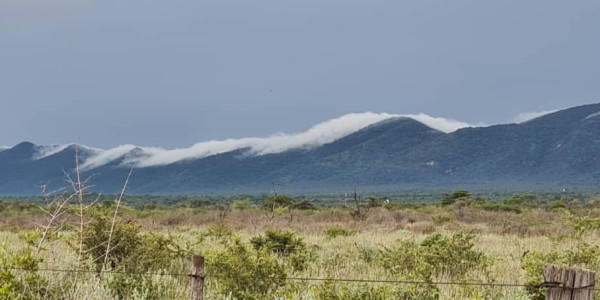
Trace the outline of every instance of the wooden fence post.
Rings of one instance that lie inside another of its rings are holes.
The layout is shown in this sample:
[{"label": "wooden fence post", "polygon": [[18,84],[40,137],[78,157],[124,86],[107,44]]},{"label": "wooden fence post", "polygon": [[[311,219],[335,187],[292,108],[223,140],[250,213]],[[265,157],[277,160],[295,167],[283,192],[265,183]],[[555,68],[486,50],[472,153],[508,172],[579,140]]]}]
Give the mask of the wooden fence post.
[{"label": "wooden fence post", "polygon": [[546,300],[593,300],[595,295],[595,273],[591,271],[575,268],[571,268],[553,265],[545,265],[544,276],[546,287]]},{"label": "wooden fence post", "polygon": [[199,255],[192,255],[192,270],[190,275],[192,279],[192,283],[191,300],[203,300],[204,273],[204,257]]}]

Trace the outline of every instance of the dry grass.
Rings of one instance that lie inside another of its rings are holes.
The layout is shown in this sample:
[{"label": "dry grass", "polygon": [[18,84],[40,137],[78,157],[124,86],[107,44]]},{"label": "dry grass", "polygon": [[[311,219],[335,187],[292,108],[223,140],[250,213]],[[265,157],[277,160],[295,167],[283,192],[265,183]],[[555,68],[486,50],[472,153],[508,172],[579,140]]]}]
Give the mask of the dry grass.
[{"label": "dry grass", "polygon": [[[366,219],[359,221],[352,218],[346,209],[336,208],[314,211],[295,211],[292,219],[288,213],[269,218],[260,208],[232,212],[223,220],[216,209],[195,210],[191,209],[177,209],[139,213],[129,210],[122,212],[124,219],[137,223],[143,230],[176,236],[182,241],[196,241],[202,232],[212,225],[222,223],[246,240],[269,229],[291,230],[297,233],[318,256],[320,263],[312,266],[297,276],[323,278],[328,277],[369,279],[391,279],[387,273],[363,257],[397,241],[410,239],[419,240],[434,232],[449,234],[459,231],[469,231],[477,234],[476,248],[492,258],[491,275],[499,283],[523,284],[526,278],[519,262],[526,251],[548,251],[554,244],[560,249],[566,249],[574,245],[572,240],[567,239],[556,242],[551,238],[573,234],[572,230],[563,225],[563,214],[536,209],[520,214],[505,212],[491,212],[466,208],[445,208],[432,206],[421,209],[388,210],[383,208],[372,209]],[[12,250],[23,246],[22,232],[37,227],[38,219],[32,215],[16,215],[2,218],[0,222],[0,239]],[[46,268],[67,268],[77,264],[77,254],[64,243],[59,241],[49,241],[44,254]],[[330,239],[322,232],[332,226],[339,226],[356,231],[355,235]],[[187,295],[187,286],[183,280],[172,283],[180,295]],[[94,292],[98,299],[107,295],[105,291],[99,290]],[[83,289],[89,289],[94,283],[90,281],[81,285]],[[202,249],[219,246],[208,243]],[[60,276],[52,276],[56,280],[62,280]],[[65,214],[65,219],[74,217]],[[77,234],[71,231],[62,234]],[[514,290],[513,295],[519,294]]]}]

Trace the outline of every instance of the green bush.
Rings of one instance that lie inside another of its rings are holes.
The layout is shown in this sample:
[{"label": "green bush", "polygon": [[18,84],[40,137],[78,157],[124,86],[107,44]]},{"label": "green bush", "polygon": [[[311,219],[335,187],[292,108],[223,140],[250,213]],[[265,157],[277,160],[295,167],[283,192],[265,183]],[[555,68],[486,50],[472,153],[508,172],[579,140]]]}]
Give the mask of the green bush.
[{"label": "green bush", "polygon": [[527,292],[531,299],[536,300],[545,299],[545,289],[542,284],[544,281],[544,269],[547,264],[553,264],[584,268],[592,270],[596,272],[600,272],[600,246],[596,245],[592,245],[584,242],[579,242],[574,248],[564,251],[559,251],[554,249],[546,253],[534,251],[525,253],[521,260],[521,268],[525,271],[526,275]]},{"label": "green bush", "polygon": [[[0,298],[5,299],[48,299],[58,297],[58,288],[50,285],[48,279],[38,272],[41,261],[37,258],[32,249],[28,247],[20,251],[15,251],[9,250],[5,245],[1,244],[0,247]],[[69,286],[62,286],[68,290]]]},{"label": "green bush", "polygon": [[297,237],[295,233],[290,231],[274,230],[267,230],[264,235],[259,235],[251,238],[250,242],[255,250],[259,250],[265,249],[281,256],[287,256],[293,253],[306,251],[306,245],[301,237]]},{"label": "green bush", "polygon": [[443,198],[441,202],[442,205],[449,205],[453,204],[457,201],[459,200],[463,200],[467,202],[470,198],[470,192],[465,190],[459,190],[449,194],[444,194]]},{"label": "green bush", "polygon": [[553,202],[552,202],[551,206],[551,210],[556,211],[562,209],[566,209],[566,206],[564,202],[558,200]]},{"label": "green bush", "polygon": [[394,246],[384,248],[381,250],[376,262],[386,270],[393,274],[401,275],[402,277],[430,282],[437,278],[443,277],[455,279],[459,279],[466,278],[470,272],[479,269],[484,269],[489,266],[489,260],[484,253],[473,249],[474,245],[473,243],[474,235],[470,233],[463,233],[459,232],[450,237],[446,237],[439,233],[433,234],[427,237],[420,243],[411,240],[407,241],[398,241]]},{"label": "green bush", "polygon": [[[328,280],[311,288],[316,299],[323,300],[366,300],[364,299],[375,300],[399,299],[392,286],[388,285],[361,284],[353,287],[344,283],[336,283],[330,280]],[[401,298],[405,300],[409,298]]]},{"label": "green bush", "polygon": [[276,254],[280,257],[285,259],[285,261],[291,266],[294,271],[300,271],[305,269],[307,264],[312,258],[309,252],[306,245],[301,237],[297,237],[295,233],[289,231],[273,230],[267,230],[264,235],[255,236],[250,239],[250,242],[255,250],[260,251],[265,250]]},{"label": "green bush", "polygon": [[[109,209],[100,208],[91,213],[91,220],[84,229],[83,236],[83,251],[93,263],[95,270],[99,273],[103,271],[118,271],[107,280],[107,287],[117,299],[131,298],[134,293],[145,293],[148,298],[160,298],[163,291],[169,287],[154,284],[149,275],[140,275],[142,273],[162,271],[168,269],[176,259],[182,259],[176,250],[175,241],[171,238],[152,233],[142,233],[137,225],[128,223],[118,219],[113,228],[110,249],[108,253],[106,266],[103,259],[106,255],[112,220]],[[78,247],[72,246],[73,250],[78,251]]]},{"label": "green bush", "polygon": [[317,208],[313,203],[307,200],[304,200],[304,201],[294,204],[294,209],[303,210],[316,210]]},{"label": "green bush", "polygon": [[277,295],[279,289],[285,286],[285,280],[286,276],[285,267],[272,252],[265,247],[260,250],[253,252],[236,235],[231,243],[224,245],[225,249],[218,251],[209,251],[206,256],[208,262],[206,271],[208,276],[214,276],[216,283],[217,293],[226,296],[230,295],[236,299],[263,299],[272,298]]},{"label": "green bush", "polygon": [[453,219],[451,215],[447,214],[440,214],[432,216],[432,220],[435,225],[442,225],[442,224],[450,222]]},{"label": "green bush", "polygon": [[329,239],[333,239],[341,236],[344,237],[352,236],[352,235],[356,234],[356,232],[345,228],[340,226],[332,226],[324,230],[324,233],[328,240]]},{"label": "green bush", "polygon": [[254,205],[253,204],[249,199],[246,199],[242,200],[235,200],[232,205],[233,209],[241,211],[247,210],[253,208]]},{"label": "green bush", "polygon": [[205,239],[210,238],[214,240],[221,241],[227,240],[233,237],[233,233],[231,229],[229,229],[226,225],[222,223],[217,223],[219,224],[213,224],[208,227],[200,236],[199,238],[200,242],[204,241]]},{"label": "green bush", "polygon": [[524,199],[518,196],[514,196],[510,198],[503,201],[503,205],[504,204],[508,206],[519,206],[524,204]]},{"label": "green bush", "polygon": [[566,225],[574,229],[578,234],[580,236],[587,233],[597,231],[600,229],[600,218],[594,218],[589,215],[580,217],[575,215],[567,210],[563,210],[566,215]]}]

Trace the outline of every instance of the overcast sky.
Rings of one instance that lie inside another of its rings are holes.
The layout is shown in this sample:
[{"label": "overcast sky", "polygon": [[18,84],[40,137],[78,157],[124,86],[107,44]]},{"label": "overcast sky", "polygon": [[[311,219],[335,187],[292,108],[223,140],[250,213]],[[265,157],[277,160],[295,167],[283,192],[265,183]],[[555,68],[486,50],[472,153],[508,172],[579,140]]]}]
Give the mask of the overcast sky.
[{"label": "overcast sky", "polygon": [[313,125],[348,113],[369,111],[403,114],[425,113],[475,124],[509,123],[520,113],[556,109],[600,101],[600,1],[446,0],[383,1],[375,0],[251,0],[159,0],[1,0],[0,8],[0,145],[12,145],[25,140],[43,144],[77,142],[105,148],[127,143],[148,146],[181,147],[205,140],[269,135],[278,132],[300,132]]}]

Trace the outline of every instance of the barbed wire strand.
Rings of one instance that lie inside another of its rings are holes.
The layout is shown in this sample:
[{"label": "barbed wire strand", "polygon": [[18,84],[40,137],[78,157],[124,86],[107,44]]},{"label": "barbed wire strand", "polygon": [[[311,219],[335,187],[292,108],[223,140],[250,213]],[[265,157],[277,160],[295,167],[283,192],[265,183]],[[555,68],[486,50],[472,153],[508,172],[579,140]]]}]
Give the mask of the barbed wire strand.
[{"label": "barbed wire strand", "polygon": [[[408,280],[391,280],[369,279],[328,278],[294,277],[286,277],[285,280],[298,281],[318,281],[341,282],[366,283],[406,284],[441,285],[470,286],[510,287],[530,287],[531,285],[522,284],[500,283],[468,282],[458,282],[444,281],[432,282]],[[186,277],[195,277],[195,275],[183,273],[155,272],[135,272],[113,271],[103,271],[103,273],[108,274],[138,275],[161,276]],[[61,269],[52,269],[48,268],[42,269],[34,269],[10,267],[2,267],[3,270],[14,270],[32,272],[36,271],[49,272],[74,273],[76,272],[83,273],[99,273],[99,271],[91,270]],[[204,278],[209,279],[214,278],[219,279],[233,279],[241,277],[239,276],[205,275]],[[599,291],[600,289],[593,287],[567,287],[574,290],[590,290]],[[554,287],[561,288],[568,288],[555,285],[558,283],[543,283],[538,286],[550,288]]]}]

